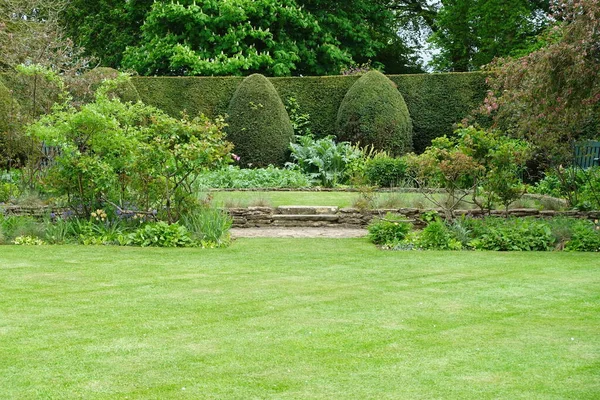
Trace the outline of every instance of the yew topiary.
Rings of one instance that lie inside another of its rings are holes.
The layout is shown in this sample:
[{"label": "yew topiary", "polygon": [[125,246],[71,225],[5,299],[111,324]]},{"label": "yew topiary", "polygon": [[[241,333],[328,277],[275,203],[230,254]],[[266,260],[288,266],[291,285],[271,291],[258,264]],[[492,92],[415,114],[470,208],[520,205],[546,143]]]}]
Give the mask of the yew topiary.
[{"label": "yew topiary", "polygon": [[293,138],[293,128],[286,110],[276,89],[268,79],[260,74],[253,74],[244,79],[238,87],[230,102],[228,110],[228,138],[234,145],[234,151],[240,158],[240,162],[242,166],[264,167],[269,165],[282,166],[287,159],[289,151],[288,147]]},{"label": "yew topiary", "polygon": [[337,136],[339,141],[347,141],[365,146],[370,144],[377,149],[387,151],[393,155],[400,155],[412,151],[412,124],[407,106],[402,96],[393,82],[380,72],[374,70],[365,74],[352,85],[346,94],[339,108],[336,122]]}]

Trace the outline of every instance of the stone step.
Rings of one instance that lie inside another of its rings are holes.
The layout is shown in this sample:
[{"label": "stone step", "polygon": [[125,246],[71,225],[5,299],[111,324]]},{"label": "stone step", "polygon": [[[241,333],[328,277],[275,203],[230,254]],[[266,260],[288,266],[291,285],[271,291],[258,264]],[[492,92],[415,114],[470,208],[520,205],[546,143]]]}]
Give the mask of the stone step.
[{"label": "stone step", "polygon": [[327,214],[273,214],[272,217],[273,221],[315,221],[334,222],[339,220],[339,215]]},{"label": "stone step", "polygon": [[333,214],[337,213],[339,208],[336,206],[280,206],[275,209],[275,214],[288,215],[314,215]]}]

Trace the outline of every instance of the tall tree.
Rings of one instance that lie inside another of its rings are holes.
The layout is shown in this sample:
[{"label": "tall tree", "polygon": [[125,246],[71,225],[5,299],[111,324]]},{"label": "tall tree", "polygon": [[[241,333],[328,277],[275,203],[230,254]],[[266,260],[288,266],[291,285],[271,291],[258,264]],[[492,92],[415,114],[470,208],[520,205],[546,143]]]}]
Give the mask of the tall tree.
[{"label": "tall tree", "polygon": [[490,67],[492,73],[489,79],[491,89],[482,110],[485,114],[489,114],[496,125],[516,136],[525,138],[536,145],[540,163],[546,166],[552,165],[557,166],[568,161],[572,155],[571,141],[586,137],[597,139],[600,134],[600,41],[600,2],[596,0],[555,0],[553,6],[553,19],[558,22],[540,38],[539,49],[519,59],[500,59]]},{"label": "tall tree", "polygon": [[386,9],[383,1],[352,0],[348,1],[300,0],[232,0],[227,2],[214,0],[190,0],[176,3],[164,1],[154,3],[144,22],[140,44],[127,49],[122,66],[137,70],[140,74],[193,75],[246,75],[257,72],[274,76],[282,76],[294,74],[323,75],[339,73],[340,69],[354,62],[363,62],[374,58],[395,39],[393,14]]},{"label": "tall tree", "polygon": [[88,61],[80,56],[81,52],[65,34],[59,20],[59,14],[66,6],[68,0],[1,0],[0,5],[0,69],[13,69],[20,64],[39,64],[62,73],[74,71],[86,66]]},{"label": "tall tree", "polygon": [[67,5],[61,13],[61,21],[65,28],[66,33],[79,45],[85,47],[85,54],[96,57],[101,65],[114,68],[120,67],[124,51],[129,46],[134,46],[138,44],[141,36],[140,28],[152,6],[154,0],[70,0]]},{"label": "tall tree", "polygon": [[434,67],[441,71],[462,71],[475,70],[490,62],[496,57],[507,56],[520,51],[529,46],[545,26],[546,20],[544,13],[548,8],[548,0],[442,0],[442,6],[435,19],[434,32],[430,39],[431,44],[440,51],[434,58]]}]

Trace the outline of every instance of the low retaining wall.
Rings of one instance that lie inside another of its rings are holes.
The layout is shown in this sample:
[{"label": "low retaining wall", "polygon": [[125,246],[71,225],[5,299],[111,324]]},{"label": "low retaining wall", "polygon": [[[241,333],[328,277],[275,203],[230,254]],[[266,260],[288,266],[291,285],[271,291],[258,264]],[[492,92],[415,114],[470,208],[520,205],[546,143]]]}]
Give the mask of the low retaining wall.
[{"label": "low retaining wall", "polygon": [[[417,227],[425,225],[420,218],[423,212],[436,211],[443,215],[442,209],[428,209],[424,210],[413,208],[362,210],[353,208],[282,206],[277,208],[265,207],[231,208],[227,210],[234,219],[233,226],[238,228],[251,227],[340,227],[357,228],[366,227],[374,217],[382,217],[388,212],[396,213],[404,216],[407,220],[413,222]],[[560,216],[593,220],[600,219],[600,211],[591,212],[569,211],[548,211],[532,209],[513,209],[508,212],[509,216],[524,217],[550,218]],[[456,210],[454,215],[459,216],[480,217],[488,215],[480,210]],[[504,216],[504,211],[492,211],[489,215],[495,216]]]},{"label": "low retaining wall", "polygon": [[[419,227],[424,225],[420,218],[424,212],[436,211],[443,215],[443,211],[439,209],[424,209],[410,208],[363,210],[355,208],[341,208],[329,206],[281,206],[276,208],[267,207],[230,208],[226,210],[233,218],[233,227],[239,228],[272,227],[326,227],[363,228],[367,226],[373,218],[382,217],[388,212],[399,214]],[[513,209],[508,211],[509,216],[547,218],[562,216],[583,219],[600,220],[600,211],[585,212],[581,211],[559,211],[528,209]],[[46,206],[30,206],[0,205],[0,214],[9,215],[31,216],[41,218],[52,213],[59,215],[69,210],[62,208],[54,208]],[[488,215],[480,210],[456,210],[454,215],[459,216],[480,217]],[[492,211],[489,215],[501,217],[505,215],[503,211]]]}]

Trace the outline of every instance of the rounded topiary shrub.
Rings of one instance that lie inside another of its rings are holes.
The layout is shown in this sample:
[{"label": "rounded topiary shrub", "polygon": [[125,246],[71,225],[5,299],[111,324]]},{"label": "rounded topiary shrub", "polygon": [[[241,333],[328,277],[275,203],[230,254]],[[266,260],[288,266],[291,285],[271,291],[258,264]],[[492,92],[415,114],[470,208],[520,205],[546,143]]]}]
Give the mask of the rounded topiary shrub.
[{"label": "rounded topiary shrub", "polygon": [[379,71],[370,71],[364,75],[353,84],[346,94],[339,108],[336,123],[338,141],[348,141],[362,145],[372,145],[377,149],[387,151],[393,155],[400,155],[412,150],[412,124],[407,106],[402,96],[394,83]]},{"label": "rounded topiary shrub", "polygon": [[244,79],[235,92],[230,102],[228,110],[228,138],[234,145],[234,151],[240,158],[241,166],[264,167],[269,165],[282,166],[287,159],[289,151],[289,145],[293,138],[293,128],[286,110],[275,88],[267,78],[259,74],[253,74]]}]

